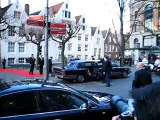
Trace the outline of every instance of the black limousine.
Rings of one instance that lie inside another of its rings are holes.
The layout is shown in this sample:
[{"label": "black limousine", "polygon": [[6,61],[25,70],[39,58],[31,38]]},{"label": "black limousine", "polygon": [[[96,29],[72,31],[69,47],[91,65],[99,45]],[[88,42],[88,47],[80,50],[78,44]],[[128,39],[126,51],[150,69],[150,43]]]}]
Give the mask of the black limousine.
[{"label": "black limousine", "polygon": [[[58,78],[67,80],[71,80],[75,82],[83,82],[93,80],[102,80],[102,77],[104,77],[102,70],[102,62],[99,60],[76,60],[74,61],[70,61],[66,66],[64,69],[56,67],[53,68],[53,74]],[[125,67],[121,67],[116,64],[117,63],[112,62],[112,70],[111,77],[114,76],[118,76],[126,78],[130,72],[131,72],[129,68]]]}]

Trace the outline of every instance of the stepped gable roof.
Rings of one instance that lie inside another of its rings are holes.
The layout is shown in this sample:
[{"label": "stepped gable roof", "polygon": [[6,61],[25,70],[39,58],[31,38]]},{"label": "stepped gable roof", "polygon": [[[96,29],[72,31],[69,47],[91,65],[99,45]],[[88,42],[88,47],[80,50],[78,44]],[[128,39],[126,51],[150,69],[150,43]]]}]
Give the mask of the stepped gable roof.
[{"label": "stepped gable roof", "polygon": [[97,28],[98,27],[91,27],[91,35],[93,36],[94,35]]},{"label": "stepped gable roof", "polygon": [[3,8],[1,8],[0,13],[0,20],[3,16],[11,6],[12,4],[9,5]]},{"label": "stepped gable roof", "polygon": [[64,3],[65,2],[62,2],[53,6],[49,7],[49,14],[51,17],[55,17],[53,16],[58,13]]},{"label": "stepped gable roof", "polygon": [[78,15],[80,16],[75,16],[76,21],[76,25],[77,24],[82,16],[83,15]]},{"label": "stepped gable roof", "polygon": [[103,38],[105,38],[107,33],[107,30],[103,30],[102,33]]},{"label": "stepped gable roof", "polygon": [[35,12],[29,15],[40,15],[38,14],[42,11],[38,11],[36,12]]}]

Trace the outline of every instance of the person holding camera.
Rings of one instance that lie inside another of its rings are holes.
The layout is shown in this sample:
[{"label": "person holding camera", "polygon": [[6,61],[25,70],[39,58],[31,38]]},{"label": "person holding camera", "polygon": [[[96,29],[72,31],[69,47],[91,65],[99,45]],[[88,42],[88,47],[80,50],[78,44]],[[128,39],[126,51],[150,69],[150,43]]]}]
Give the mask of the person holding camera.
[{"label": "person holding camera", "polygon": [[[132,94],[132,96],[134,100],[134,110],[135,108],[134,113],[134,120],[159,120],[160,118],[160,107],[159,103],[160,99],[160,81],[159,81],[148,85],[146,85],[143,87],[133,89]],[[121,115],[117,115],[112,118],[112,120],[123,120],[123,118],[121,118]]]}]

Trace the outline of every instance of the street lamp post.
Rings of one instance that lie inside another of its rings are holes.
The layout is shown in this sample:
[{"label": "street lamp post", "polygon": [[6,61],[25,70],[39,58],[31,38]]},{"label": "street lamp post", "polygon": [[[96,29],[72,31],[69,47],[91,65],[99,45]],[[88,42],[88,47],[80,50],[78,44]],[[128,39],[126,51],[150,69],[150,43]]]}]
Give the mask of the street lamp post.
[{"label": "street lamp post", "polygon": [[45,20],[46,25],[45,23],[46,27],[45,25],[45,57],[44,55],[45,59],[45,62],[44,60],[45,66],[44,79],[44,84],[45,82],[45,81],[49,79],[48,72],[48,27],[49,29],[48,23],[49,19],[48,21],[48,0],[47,0],[46,7]]}]

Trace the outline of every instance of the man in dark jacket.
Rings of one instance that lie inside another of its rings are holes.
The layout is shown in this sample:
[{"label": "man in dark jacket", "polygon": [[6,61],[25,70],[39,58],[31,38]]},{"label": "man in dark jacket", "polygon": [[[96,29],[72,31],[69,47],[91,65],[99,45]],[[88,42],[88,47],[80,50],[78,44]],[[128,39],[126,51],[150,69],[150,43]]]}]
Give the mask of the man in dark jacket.
[{"label": "man in dark jacket", "polygon": [[50,76],[52,76],[52,64],[53,66],[52,61],[52,57],[50,57],[48,61],[49,71]]},{"label": "man in dark jacket", "polygon": [[106,86],[108,87],[112,86],[110,84],[110,76],[112,68],[111,62],[108,56],[105,56],[102,64],[102,69],[105,75],[104,82],[106,82]]},{"label": "man in dark jacket", "polygon": [[152,82],[152,77],[150,72],[144,69],[144,64],[140,62],[140,64],[139,62],[136,66],[137,71],[135,73],[135,77],[132,83],[132,89],[137,88],[144,86],[148,84],[151,84]]},{"label": "man in dark jacket", "polygon": [[43,74],[43,70],[44,62],[44,57],[43,59],[42,54],[39,58],[39,73],[42,74]]},{"label": "man in dark jacket", "polygon": [[31,56],[29,60],[30,64],[30,69],[29,74],[30,74],[34,75],[33,74],[35,63],[35,59],[33,54],[31,54]]}]

